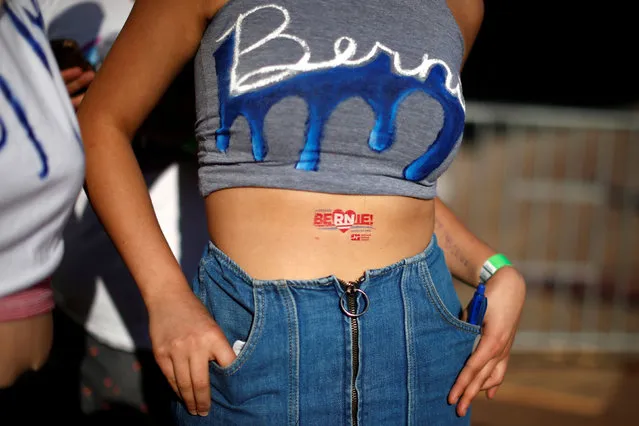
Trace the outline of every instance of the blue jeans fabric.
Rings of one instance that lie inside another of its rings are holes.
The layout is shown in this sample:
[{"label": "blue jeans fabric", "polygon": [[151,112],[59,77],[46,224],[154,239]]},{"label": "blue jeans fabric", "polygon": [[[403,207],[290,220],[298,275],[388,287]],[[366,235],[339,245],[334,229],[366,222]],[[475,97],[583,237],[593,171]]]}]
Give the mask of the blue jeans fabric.
[{"label": "blue jeans fabric", "polygon": [[481,328],[458,319],[462,309],[442,252],[434,237],[425,251],[384,268],[366,271],[358,293],[356,311],[360,313],[368,306],[364,314],[354,319],[346,315],[340,307],[341,302],[346,309],[348,299],[342,284],[335,276],[303,281],[282,280],[266,281],[254,279],[211,243],[201,262],[198,277],[193,283],[193,290],[214,317],[231,344],[239,340],[246,342],[233,364],[223,368],[214,362],[210,364],[212,406],[208,417],[191,416],[180,403],[174,408],[178,425],[360,425],[397,425],[464,426],[470,424],[470,414],[463,418],[457,417],[454,406],[447,404],[447,396],[471,351]]}]

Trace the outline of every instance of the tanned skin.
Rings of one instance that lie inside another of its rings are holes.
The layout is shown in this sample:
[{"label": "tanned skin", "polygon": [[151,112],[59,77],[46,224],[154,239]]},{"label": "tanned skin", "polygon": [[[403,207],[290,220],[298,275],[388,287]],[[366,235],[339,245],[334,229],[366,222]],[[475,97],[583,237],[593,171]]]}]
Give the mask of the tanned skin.
[{"label": "tanned skin", "polygon": [[[131,15],[81,104],[78,113],[86,148],[87,188],[92,204],[139,285],[149,313],[151,337],[156,358],[168,380],[192,414],[206,415],[211,407],[208,362],[213,361],[224,367],[234,362],[235,354],[216,323],[190,289],[158,226],[143,178],[130,146],[133,135],[181,68],[195,53],[208,22],[223,4],[223,0],[137,0]],[[390,196],[353,196],[262,188],[236,188],[213,192],[206,200],[210,239],[252,276],[259,279],[309,279],[333,274],[345,280],[357,279],[366,269],[384,266],[424,250],[434,231],[443,243],[447,263],[453,275],[465,282],[476,286],[483,261],[496,252],[469,232],[440,200],[427,200]],[[464,416],[472,399],[483,389],[492,398],[503,379],[525,295],[525,283],[515,268],[503,268],[488,282],[487,293],[491,301],[485,320],[481,342],[450,392],[449,401],[457,404],[457,412]],[[375,218],[374,236],[365,242],[353,242],[339,232],[326,232],[313,226],[314,213],[321,209],[343,209],[372,214]],[[469,53],[483,18],[482,0],[448,0],[463,35],[465,58]]]}]

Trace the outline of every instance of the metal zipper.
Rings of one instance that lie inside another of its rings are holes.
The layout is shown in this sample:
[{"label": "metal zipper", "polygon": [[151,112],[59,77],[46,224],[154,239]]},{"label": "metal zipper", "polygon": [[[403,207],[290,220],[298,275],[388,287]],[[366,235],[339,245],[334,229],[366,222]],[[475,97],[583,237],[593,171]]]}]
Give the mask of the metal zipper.
[{"label": "metal zipper", "polygon": [[[352,371],[351,390],[352,418],[352,426],[358,426],[358,393],[356,387],[356,381],[359,369],[359,331],[358,318],[366,312],[369,304],[368,297],[364,291],[359,288],[365,277],[361,277],[359,280],[346,282],[341,280],[338,280],[344,289],[344,293],[340,299],[340,307],[345,314],[350,318],[351,332]],[[357,298],[358,294],[362,294],[364,301],[364,305],[362,311],[358,313],[358,307]],[[345,297],[347,306],[345,307],[343,301]]]}]

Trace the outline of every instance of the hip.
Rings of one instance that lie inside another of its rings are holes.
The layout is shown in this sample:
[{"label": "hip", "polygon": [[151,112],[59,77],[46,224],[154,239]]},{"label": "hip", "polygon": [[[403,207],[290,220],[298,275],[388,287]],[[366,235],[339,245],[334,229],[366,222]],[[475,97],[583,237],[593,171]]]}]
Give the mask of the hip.
[{"label": "hip", "polygon": [[352,284],[332,276],[308,280],[260,280],[251,276],[212,243],[201,261],[198,278],[193,281],[193,291],[205,305],[235,349],[238,356],[230,366],[221,367],[212,361],[210,367],[212,406],[208,419],[192,418],[181,406],[177,407],[178,424],[285,424],[357,424],[362,425],[397,424],[469,425],[469,419],[456,417],[454,406],[448,405],[446,397],[471,351],[481,328],[459,320],[462,308],[456,293],[441,250],[433,236],[424,251],[381,268],[366,270],[360,280]]}]

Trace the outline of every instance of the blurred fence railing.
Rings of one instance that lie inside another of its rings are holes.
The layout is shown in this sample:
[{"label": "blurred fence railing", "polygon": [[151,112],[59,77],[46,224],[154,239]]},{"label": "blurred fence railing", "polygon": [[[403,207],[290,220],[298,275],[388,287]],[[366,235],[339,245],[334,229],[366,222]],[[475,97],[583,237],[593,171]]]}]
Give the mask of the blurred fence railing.
[{"label": "blurred fence railing", "polygon": [[[529,286],[528,299],[514,351],[590,351],[628,353],[639,353],[639,111],[602,111],[516,105],[468,103],[467,108],[467,127],[464,144],[451,168],[440,181],[440,195],[477,235],[512,258],[525,276]],[[460,287],[460,291],[467,296],[471,290]]]}]

